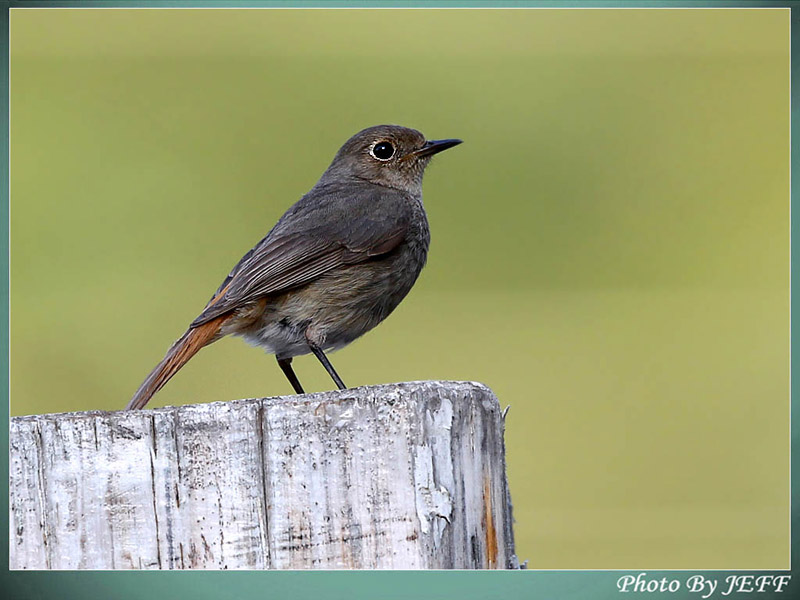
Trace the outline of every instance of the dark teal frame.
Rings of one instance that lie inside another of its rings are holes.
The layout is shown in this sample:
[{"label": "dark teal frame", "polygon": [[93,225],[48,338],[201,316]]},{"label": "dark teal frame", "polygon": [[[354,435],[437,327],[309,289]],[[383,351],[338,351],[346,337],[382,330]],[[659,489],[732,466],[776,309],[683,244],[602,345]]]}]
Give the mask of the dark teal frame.
[{"label": "dark teal frame", "polygon": [[[640,573],[623,571],[425,572],[113,572],[21,572],[8,570],[8,545],[0,545],[2,596],[18,600],[58,598],[63,600],[165,598],[240,600],[255,598],[348,600],[352,599],[387,600],[408,598],[474,600],[530,598],[599,600],[618,596],[617,582],[620,577]],[[6,275],[0,279],[0,313],[9,316],[8,250],[9,156],[8,45],[10,8],[63,7],[364,7],[635,7],[688,7],[700,8],[791,7],[792,45],[792,180],[797,181],[800,174],[800,138],[797,112],[800,71],[800,2],[760,1],[531,1],[444,0],[436,1],[248,1],[172,0],[158,1],[112,0],[56,1],[20,0],[3,3],[3,57],[0,62],[3,112],[0,129],[3,140],[0,195],[2,265]],[[792,553],[792,572],[706,571],[648,571],[648,579],[680,580],[682,588],[677,592],[632,593],[632,597],[700,598],[701,594],[687,592],[685,581],[694,574],[719,580],[719,587],[712,598],[721,598],[728,576],[795,575],[800,571],[797,554]],[[770,591],[757,594],[759,599],[799,597],[800,581],[790,581],[780,594]],[[9,356],[9,320],[4,318],[0,324],[2,355]],[[791,230],[797,231],[800,221],[796,188],[792,189]],[[799,534],[794,521],[800,513],[800,500],[792,496],[792,548]],[[8,531],[8,487],[0,495],[3,531]],[[792,245],[792,293],[800,270],[800,255]],[[797,376],[791,380],[792,410],[797,415],[800,399]],[[0,447],[8,449],[8,410],[0,427]],[[800,426],[792,425],[792,459],[799,446]],[[792,490],[797,489],[800,460],[792,460]],[[8,455],[4,452],[0,461],[3,481],[8,481]],[[0,379],[5,397],[9,394],[8,368]],[[792,375],[800,374],[800,357],[792,355]],[[792,325],[792,346],[797,339],[797,329]],[[800,308],[792,302],[793,313]],[[746,594],[736,593],[737,600]]]}]

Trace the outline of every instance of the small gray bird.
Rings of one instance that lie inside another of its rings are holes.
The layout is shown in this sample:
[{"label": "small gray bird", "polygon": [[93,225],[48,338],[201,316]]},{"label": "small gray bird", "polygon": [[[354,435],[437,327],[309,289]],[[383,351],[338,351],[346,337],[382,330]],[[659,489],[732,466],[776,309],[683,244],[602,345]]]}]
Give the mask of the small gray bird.
[{"label": "small gray bird", "polygon": [[193,355],[205,346],[231,333],[272,353],[297,394],[305,393],[291,366],[293,356],[314,353],[340,390],[347,388],[324,353],[345,346],[383,321],[409,292],[425,263],[430,239],[428,223],[422,201],[423,172],[433,155],[461,143],[457,138],[427,141],[419,131],[394,125],[380,125],[363,130],[347,140],[314,187],[282,216],[270,232],[238,262],[186,333],[173,344],[162,361],[151,372],[128,403],[127,409],[141,409]]}]

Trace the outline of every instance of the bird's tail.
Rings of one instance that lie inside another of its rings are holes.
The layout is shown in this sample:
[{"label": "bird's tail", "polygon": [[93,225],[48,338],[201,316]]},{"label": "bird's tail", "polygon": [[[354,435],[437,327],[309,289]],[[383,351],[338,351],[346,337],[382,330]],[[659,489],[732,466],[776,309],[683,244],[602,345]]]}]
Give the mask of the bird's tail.
[{"label": "bird's tail", "polygon": [[224,314],[199,326],[191,328],[171,346],[165,356],[146,378],[127,405],[126,410],[140,409],[144,407],[156,392],[160,390],[178,371],[187,362],[203,347],[216,340],[223,324],[232,314]]}]

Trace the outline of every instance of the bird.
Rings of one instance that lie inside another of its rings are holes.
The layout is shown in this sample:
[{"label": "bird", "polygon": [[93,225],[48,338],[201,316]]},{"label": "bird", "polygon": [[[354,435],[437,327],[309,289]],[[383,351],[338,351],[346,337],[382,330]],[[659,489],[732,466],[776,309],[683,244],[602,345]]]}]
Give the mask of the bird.
[{"label": "bird", "polygon": [[356,133],[343,144],[315,185],[283,214],[269,232],[236,264],[203,309],[138,388],[125,409],[140,409],[202,348],[228,335],[238,336],[276,356],[277,362],[296,394],[306,393],[292,367],[293,357],[313,353],[340,390],[347,388],[325,353],[342,348],[381,323],[411,290],[426,262],[430,241],[429,225],[422,199],[422,176],[433,155],[462,143],[459,138],[428,140],[419,130],[395,125],[377,125]]}]

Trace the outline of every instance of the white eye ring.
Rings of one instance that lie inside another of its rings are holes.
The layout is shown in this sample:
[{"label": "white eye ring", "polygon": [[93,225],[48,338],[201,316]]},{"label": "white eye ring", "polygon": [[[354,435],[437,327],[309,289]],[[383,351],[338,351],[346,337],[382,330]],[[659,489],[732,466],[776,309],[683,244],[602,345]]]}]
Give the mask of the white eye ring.
[{"label": "white eye ring", "polygon": [[370,155],[378,161],[385,162],[391,159],[395,153],[395,148],[391,142],[385,140],[381,140],[374,143],[369,150]]}]

